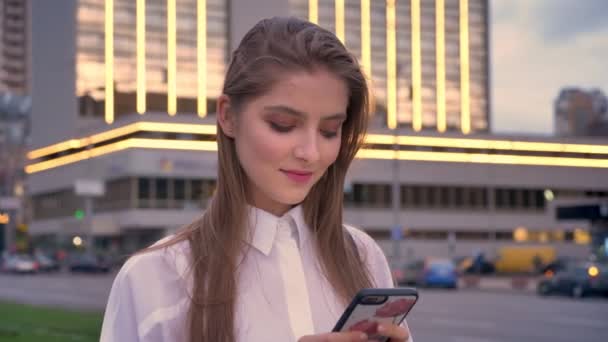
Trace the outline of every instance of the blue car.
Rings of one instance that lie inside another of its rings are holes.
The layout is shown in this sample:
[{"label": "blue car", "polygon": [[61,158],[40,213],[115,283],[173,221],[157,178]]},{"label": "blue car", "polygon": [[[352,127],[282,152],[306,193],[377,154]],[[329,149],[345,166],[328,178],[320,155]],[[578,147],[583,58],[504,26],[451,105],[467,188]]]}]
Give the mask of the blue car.
[{"label": "blue car", "polygon": [[441,287],[455,289],[458,287],[458,273],[455,265],[452,260],[445,258],[429,258],[417,261],[407,264],[404,268],[402,277],[399,282],[399,285],[413,285],[425,287]]}]

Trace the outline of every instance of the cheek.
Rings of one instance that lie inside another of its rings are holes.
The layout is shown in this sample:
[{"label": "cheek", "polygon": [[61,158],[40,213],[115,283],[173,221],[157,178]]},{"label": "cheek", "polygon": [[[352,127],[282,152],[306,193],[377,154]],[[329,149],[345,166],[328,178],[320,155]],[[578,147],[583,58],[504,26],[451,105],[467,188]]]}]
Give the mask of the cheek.
[{"label": "cheek", "polygon": [[273,166],[285,158],[285,157],[289,152],[289,147],[285,142],[273,135],[263,132],[258,129],[252,129],[245,133],[239,140],[238,145],[240,145],[239,151],[241,155],[239,156],[242,161],[251,161],[255,162],[252,166],[262,163],[266,166]]},{"label": "cheek", "polygon": [[328,141],[324,145],[322,149],[322,153],[321,158],[323,163],[326,168],[333,164],[337,158],[339,154],[341,145],[341,141],[339,137],[338,137]]}]

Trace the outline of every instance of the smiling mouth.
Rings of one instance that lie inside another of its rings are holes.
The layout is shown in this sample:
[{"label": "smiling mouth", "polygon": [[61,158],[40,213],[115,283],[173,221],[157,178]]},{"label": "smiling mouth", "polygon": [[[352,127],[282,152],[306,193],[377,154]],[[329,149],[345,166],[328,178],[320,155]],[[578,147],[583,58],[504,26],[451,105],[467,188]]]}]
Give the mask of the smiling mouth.
[{"label": "smiling mouth", "polygon": [[285,170],[281,169],[281,173],[282,172],[291,180],[297,183],[307,183],[312,177],[313,173],[311,172],[295,171],[289,170]]}]

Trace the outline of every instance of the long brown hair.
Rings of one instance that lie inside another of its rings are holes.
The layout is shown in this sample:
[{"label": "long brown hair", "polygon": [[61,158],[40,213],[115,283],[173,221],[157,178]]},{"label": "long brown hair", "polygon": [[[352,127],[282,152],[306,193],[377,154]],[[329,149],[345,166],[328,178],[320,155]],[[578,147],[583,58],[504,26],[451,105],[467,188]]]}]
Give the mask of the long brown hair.
[{"label": "long brown hair", "polygon": [[[276,17],[260,21],[246,34],[233,54],[226,76],[223,89],[237,115],[240,108],[249,100],[266,93],[283,73],[297,71],[312,71],[316,68],[324,68],[345,81],[349,91],[347,118],[342,127],[341,147],[337,159],[314,186],[303,202],[305,220],[310,228],[319,261],[327,278],[340,298],[347,303],[358,290],[373,285],[369,273],[344,227],[342,218],[344,181],[347,170],[361,145],[367,128],[369,98],[366,80],[356,60],[332,33],[312,23],[295,18]],[[225,134],[218,124],[217,129],[218,155],[218,168],[217,189],[202,217],[183,230],[165,246],[188,239],[191,250],[193,285],[188,325],[190,342],[212,341],[234,342],[235,301],[237,288],[237,273],[239,258],[248,251],[247,211],[247,178],[239,162],[233,140]]]}]

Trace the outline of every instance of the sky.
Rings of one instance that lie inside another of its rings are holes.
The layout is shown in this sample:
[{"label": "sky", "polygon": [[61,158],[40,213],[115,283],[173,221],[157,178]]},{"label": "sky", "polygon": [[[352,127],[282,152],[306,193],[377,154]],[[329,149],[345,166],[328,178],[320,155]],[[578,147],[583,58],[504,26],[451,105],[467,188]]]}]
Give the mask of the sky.
[{"label": "sky", "polygon": [[608,0],[490,0],[491,8],[491,22],[490,51],[492,100],[491,130],[496,133],[523,135],[553,135],[553,104],[561,88],[571,86],[587,89],[598,88],[608,94]]}]

